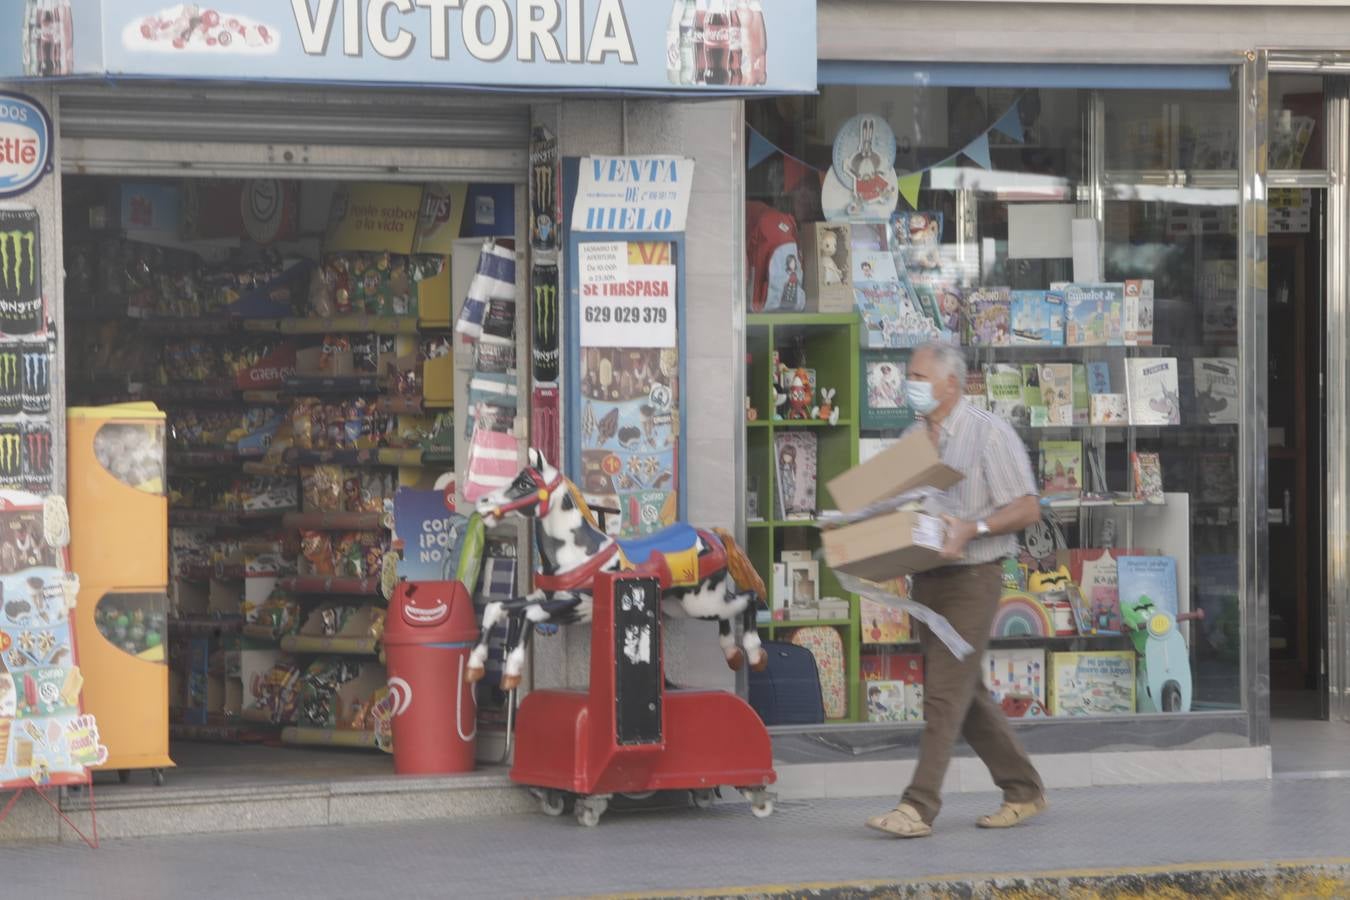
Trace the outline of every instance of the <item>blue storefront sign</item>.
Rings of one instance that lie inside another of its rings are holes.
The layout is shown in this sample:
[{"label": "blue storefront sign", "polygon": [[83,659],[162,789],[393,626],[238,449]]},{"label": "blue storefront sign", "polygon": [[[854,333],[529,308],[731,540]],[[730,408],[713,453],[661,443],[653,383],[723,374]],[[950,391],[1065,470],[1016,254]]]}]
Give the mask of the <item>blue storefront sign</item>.
[{"label": "blue storefront sign", "polygon": [[0,0],[0,40],[11,43],[0,54],[0,78],[124,77],[408,85],[456,85],[489,88],[698,93],[810,92],[816,90],[816,0],[713,0],[704,12],[691,0],[211,0],[196,4],[161,0]]}]

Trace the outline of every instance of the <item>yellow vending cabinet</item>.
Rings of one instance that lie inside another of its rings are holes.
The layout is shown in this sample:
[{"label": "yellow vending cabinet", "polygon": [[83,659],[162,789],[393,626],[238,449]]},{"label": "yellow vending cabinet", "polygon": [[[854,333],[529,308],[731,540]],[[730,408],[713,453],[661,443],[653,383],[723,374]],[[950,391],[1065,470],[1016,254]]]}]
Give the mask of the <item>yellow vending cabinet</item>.
[{"label": "yellow vending cabinet", "polygon": [[104,769],[117,770],[124,780],[132,769],[151,769],[156,784],[163,781],[162,769],[174,765],[169,756],[169,676],[166,662],[168,513],[165,491],[165,415],[152,403],[137,403],[72,409],[68,413],[68,500],[71,524],[70,561],[81,583],[77,612],[78,634],[85,711],[95,716],[109,755]]}]

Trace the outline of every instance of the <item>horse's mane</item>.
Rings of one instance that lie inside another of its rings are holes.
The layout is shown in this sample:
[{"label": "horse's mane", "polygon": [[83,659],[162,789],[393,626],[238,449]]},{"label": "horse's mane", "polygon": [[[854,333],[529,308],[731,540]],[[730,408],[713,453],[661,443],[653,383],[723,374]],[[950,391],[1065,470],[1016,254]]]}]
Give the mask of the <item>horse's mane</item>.
[{"label": "horse's mane", "polygon": [[570,479],[565,479],[568,491],[573,501],[581,512],[585,521],[590,525],[598,530],[601,528],[596,517],[578,488]]}]

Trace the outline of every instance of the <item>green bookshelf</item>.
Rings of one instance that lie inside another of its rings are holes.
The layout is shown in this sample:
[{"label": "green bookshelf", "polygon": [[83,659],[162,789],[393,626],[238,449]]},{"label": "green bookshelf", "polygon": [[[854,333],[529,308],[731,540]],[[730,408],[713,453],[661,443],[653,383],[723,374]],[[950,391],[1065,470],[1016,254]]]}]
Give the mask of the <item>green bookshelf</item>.
[{"label": "green bookshelf", "polygon": [[[821,545],[815,519],[785,519],[779,509],[775,436],[784,433],[812,433],[817,439],[817,510],[830,504],[825,482],[858,464],[859,423],[859,320],[855,314],[757,314],[746,317],[747,383],[750,405],[757,413],[756,419],[746,421],[746,487],[753,485],[757,496],[759,518],[747,520],[747,552],[769,588],[771,611],[780,609],[781,598],[774,596],[773,565],[783,551],[817,551]],[[802,627],[831,626],[840,632],[845,651],[848,708],[844,718],[829,721],[862,721],[866,718],[860,674],[861,633],[858,598],[842,591],[833,573],[821,563],[818,595],[841,597],[849,601],[849,616],[845,619],[772,621],[759,627],[771,639]],[[787,365],[815,370],[817,387],[836,389],[834,404],[840,412],[836,425],[822,420],[775,420],[773,383],[775,350]]]}]

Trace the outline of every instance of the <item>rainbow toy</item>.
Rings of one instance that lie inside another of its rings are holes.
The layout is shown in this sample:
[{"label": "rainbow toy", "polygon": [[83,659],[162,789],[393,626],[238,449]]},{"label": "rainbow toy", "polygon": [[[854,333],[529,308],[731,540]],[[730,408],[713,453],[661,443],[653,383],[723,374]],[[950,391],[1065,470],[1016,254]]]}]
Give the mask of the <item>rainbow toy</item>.
[{"label": "rainbow toy", "polygon": [[1005,592],[1001,598],[991,629],[991,637],[998,638],[1027,637],[1050,637],[1056,633],[1050,614],[1034,595],[1023,592]]}]

